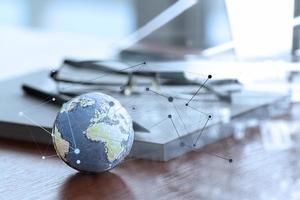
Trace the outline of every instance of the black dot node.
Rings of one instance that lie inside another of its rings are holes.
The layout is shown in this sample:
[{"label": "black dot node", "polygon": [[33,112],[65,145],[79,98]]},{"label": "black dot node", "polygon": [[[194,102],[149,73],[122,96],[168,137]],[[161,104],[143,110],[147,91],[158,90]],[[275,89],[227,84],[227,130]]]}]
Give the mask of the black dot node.
[{"label": "black dot node", "polygon": [[112,106],[110,107],[114,106],[114,102],[110,101],[109,104],[109,106]]},{"label": "black dot node", "polygon": [[207,117],[210,119],[213,117],[210,115]]},{"label": "black dot node", "polygon": [[190,104],[186,103],[185,106],[188,106]]},{"label": "black dot node", "polygon": [[208,78],[211,79],[212,77],[212,75],[208,75]]},{"label": "black dot node", "polygon": [[144,65],[146,65],[146,62],[143,62]]},{"label": "black dot node", "polygon": [[172,115],[170,114],[169,113],[168,118],[172,118]]},{"label": "black dot node", "polygon": [[132,110],[135,110],[137,108],[133,107],[132,106]]},{"label": "black dot node", "polygon": [[146,90],[147,91],[151,90],[147,87]]},{"label": "black dot node", "polygon": [[196,147],[196,144],[193,144],[193,147]]},{"label": "black dot node", "polygon": [[171,102],[173,102],[174,98],[173,100],[173,97],[168,97],[168,101]]},{"label": "black dot node", "polygon": [[230,164],[231,163],[233,162],[233,159],[230,159],[228,160]]}]

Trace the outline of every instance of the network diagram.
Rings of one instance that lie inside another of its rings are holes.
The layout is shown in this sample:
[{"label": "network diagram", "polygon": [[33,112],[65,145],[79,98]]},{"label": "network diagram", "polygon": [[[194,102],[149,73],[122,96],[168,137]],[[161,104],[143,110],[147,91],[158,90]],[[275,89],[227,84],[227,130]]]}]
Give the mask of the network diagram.
[{"label": "network diagram", "polygon": [[[178,141],[173,144],[171,151],[184,150],[181,152],[198,151],[232,163],[233,158],[204,151],[202,151],[199,144],[210,122],[213,118],[213,113],[205,113],[197,103],[197,98],[208,82],[213,78],[211,74],[205,76],[201,75],[203,80],[194,92],[183,97],[173,92],[162,92],[158,89],[150,85],[143,86],[138,95],[133,95],[120,103],[117,97],[113,97],[104,91],[95,91],[77,95],[63,104],[54,121],[52,132],[47,130],[30,117],[30,107],[25,111],[20,111],[19,116],[24,118],[39,127],[47,134],[51,135],[56,152],[56,155],[44,155],[38,143],[35,144],[39,150],[42,160],[58,156],[69,166],[79,171],[90,173],[96,173],[110,170],[122,162],[129,154],[134,143],[133,119],[134,120],[139,118],[135,116],[140,116],[150,122],[146,124],[148,130],[158,129],[166,130],[164,136],[160,133],[163,139],[169,133]],[[197,123],[196,131],[191,136],[188,129],[194,125],[186,121],[192,121],[187,116],[194,111],[193,118],[197,115],[201,115],[201,128]],[[139,72],[143,67],[147,66],[146,61],[120,70],[119,71],[132,75]],[[102,78],[112,76],[111,73],[102,72],[102,74],[91,79],[79,83],[88,85]],[[142,151],[143,158],[150,159],[157,153],[154,147],[147,152]],[[43,106],[57,101],[56,97],[50,97],[35,107]],[[147,103],[151,97],[157,104],[148,110],[142,110],[141,107],[147,107]],[[125,84],[119,85],[119,92],[122,93],[128,86],[132,87],[132,84]],[[66,87],[60,88],[60,92],[77,87],[69,83]],[[128,162],[137,158],[128,158],[123,162]],[[152,117],[151,112],[155,112],[156,116]],[[139,151],[138,146],[133,150]],[[132,76],[130,76],[130,81],[133,81]],[[142,114],[136,114],[140,110]],[[151,132],[147,137],[151,138]],[[163,125],[163,128],[158,127]],[[178,155],[185,153],[178,153]]]}]

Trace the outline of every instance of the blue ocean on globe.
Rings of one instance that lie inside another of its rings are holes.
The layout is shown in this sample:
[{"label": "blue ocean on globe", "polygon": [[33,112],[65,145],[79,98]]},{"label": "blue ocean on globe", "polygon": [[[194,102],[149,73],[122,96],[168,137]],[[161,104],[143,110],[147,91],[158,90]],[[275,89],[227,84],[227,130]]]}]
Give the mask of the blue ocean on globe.
[{"label": "blue ocean on globe", "polygon": [[52,133],[54,146],[58,155],[66,164],[75,169],[82,172],[95,173],[107,171],[119,164],[130,152],[134,138],[134,132],[131,118],[125,109],[115,98],[102,93],[96,92],[81,95],[72,99],[63,105],[55,120]]}]

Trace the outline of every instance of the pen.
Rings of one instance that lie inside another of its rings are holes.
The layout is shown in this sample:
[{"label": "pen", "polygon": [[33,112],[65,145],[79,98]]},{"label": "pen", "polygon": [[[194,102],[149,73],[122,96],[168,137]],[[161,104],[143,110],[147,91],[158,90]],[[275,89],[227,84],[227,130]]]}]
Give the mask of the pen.
[{"label": "pen", "polygon": [[[33,97],[35,97],[39,99],[50,100],[54,98],[55,98],[55,101],[51,101],[52,104],[58,105],[60,106],[71,99],[70,97],[64,95],[54,94],[37,89],[25,84],[23,84],[22,87],[23,91],[27,94]],[[149,130],[137,123],[133,121],[133,128],[135,131],[144,132],[150,132]]]},{"label": "pen", "polygon": [[64,95],[54,94],[37,89],[25,84],[23,84],[22,87],[23,91],[27,94],[34,97],[41,99],[48,100],[55,99],[55,101],[52,101],[52,103],[57,105],[61,105],[69,100],[70,100],[70,98]]}]

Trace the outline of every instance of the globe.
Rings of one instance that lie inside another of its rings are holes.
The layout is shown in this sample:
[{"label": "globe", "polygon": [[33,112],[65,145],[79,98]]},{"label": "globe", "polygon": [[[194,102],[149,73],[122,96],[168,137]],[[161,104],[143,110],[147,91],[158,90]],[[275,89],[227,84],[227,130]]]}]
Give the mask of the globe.
[{"label": "globe", "polygon": [[97,92],[80,95],[74,98],[64,104],[58,113],[54,123],[52,133],[54,146],[58,155],[66,164],[75,169],[82,172],[91,173],[105,172],[117,166],[130,152],[134,138],[133,124],[130,116],[122,105],[114,98],[105,94]]}]

